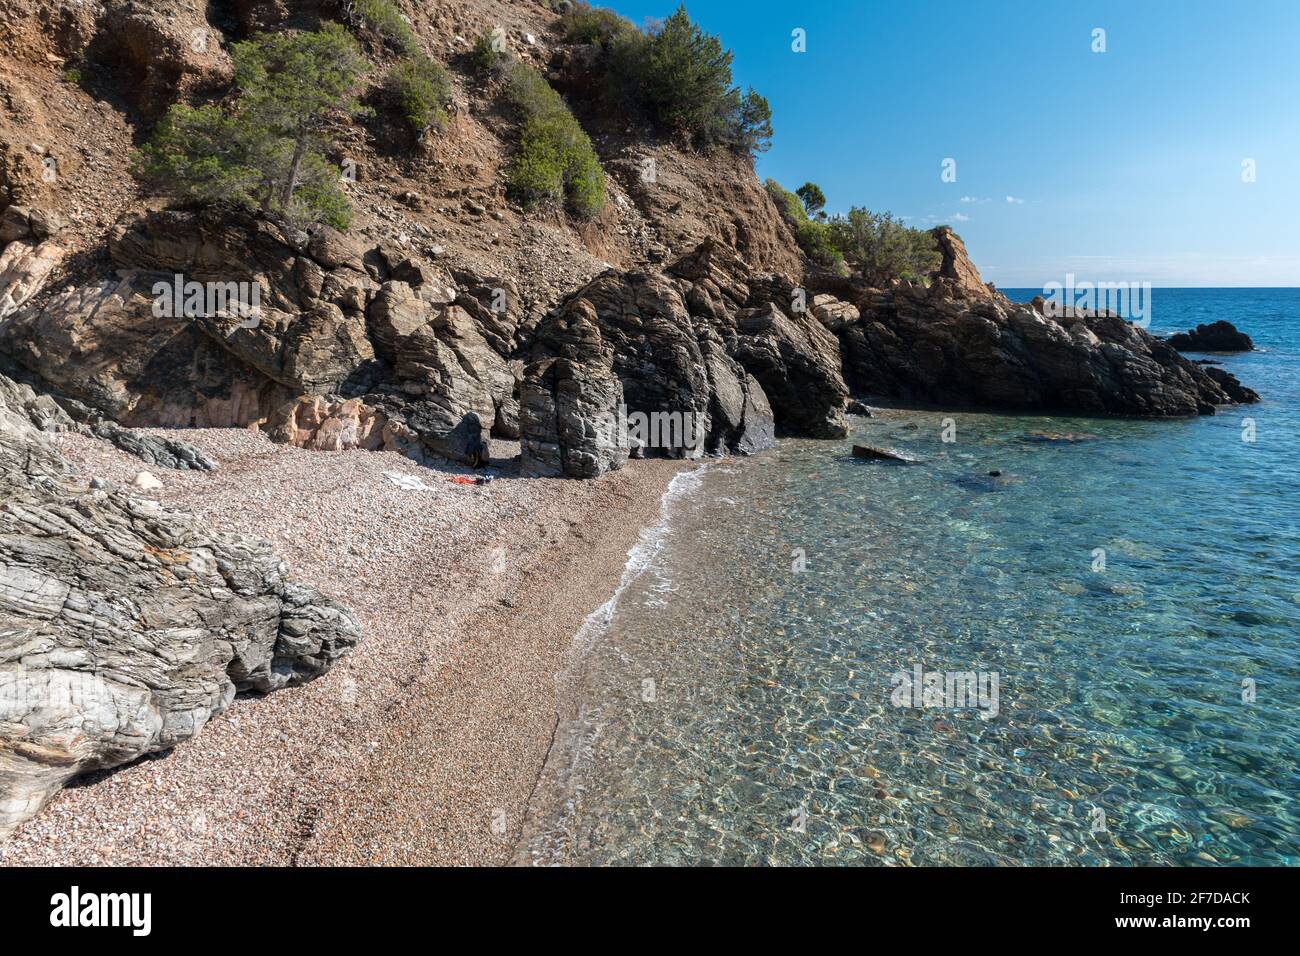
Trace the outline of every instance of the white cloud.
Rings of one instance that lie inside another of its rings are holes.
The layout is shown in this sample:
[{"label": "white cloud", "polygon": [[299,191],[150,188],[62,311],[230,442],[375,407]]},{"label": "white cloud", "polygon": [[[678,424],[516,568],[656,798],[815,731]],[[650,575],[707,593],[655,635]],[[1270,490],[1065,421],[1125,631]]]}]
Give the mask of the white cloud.
[{"label": "white cloud", "polygon": [[990,201],[986,198],[971,196],[962,196],[959,201],[966,204],[971,204],[984,203]]},{"label": "white cloud", "polygon": [[1026,201],[1022,198],[1019,198],[1009,195],[1005,197],[1008,204],[1022,204]]},{"label": "white cloud", "polygon": [[960,213],[956,213],[953,217],[954,221],[969,221],[970,217],[964,214]]}]

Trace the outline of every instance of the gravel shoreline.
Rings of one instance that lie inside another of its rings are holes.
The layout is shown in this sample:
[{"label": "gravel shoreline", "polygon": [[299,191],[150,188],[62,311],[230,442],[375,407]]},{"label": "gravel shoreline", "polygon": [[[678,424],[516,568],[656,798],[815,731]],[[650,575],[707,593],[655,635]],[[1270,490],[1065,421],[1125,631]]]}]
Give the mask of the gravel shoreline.
[{"label": "gravel shoreline", "polygon": [[[498,864],[508,862],[557,723],[555,675],[563,669],[574,633],[615,588],[641,528],[657,519],[663,493],[683,462],[639,461],[593,482],[502,477],[483,487],[450,481],[464,469],[429,470],[391,452],[307,452],[273,443],[253,431],[187,430],[183,436],[222,463],[215,473],[154,471],[164,487],[144,495],[198,514],[216,529],[267,538],[298,577],[353,609],[365,636],[352,655],[310,685],[237,701],[194,738],[171,752],[74,783],[0,847],[0,865]],[[65,434],[59,445],[84,476],[128,483],[145,465],[99,441]],[[428,488],[403,491],[385,473],[419,477]],[[498,465],[515,452],[508,443],[493,443]]]}]

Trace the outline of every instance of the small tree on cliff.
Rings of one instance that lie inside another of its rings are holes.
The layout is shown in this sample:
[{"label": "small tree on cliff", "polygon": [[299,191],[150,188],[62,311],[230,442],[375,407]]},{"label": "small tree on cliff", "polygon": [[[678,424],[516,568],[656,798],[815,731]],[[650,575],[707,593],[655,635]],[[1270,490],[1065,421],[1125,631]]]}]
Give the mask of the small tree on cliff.
[{"label": "small tree on cliff", "polygon": [[811,217],[816,217],[824,208],[826,204],[825,194],[817,184],[811,182],[807,182],[796,190],[796,194],[802,202],[806,213]]},{"label": "small tree on cliff", "polygon": [[744,92],[732,85],[732,52],[723,47],[720,40],[693,23],[683,5],[670,16],[643,32],[615,15],[592,23],[588,14],[572,13],[568,21],[570,34],[594,43],[603,50],[602,64],[612,91],[625,102],[635,106],[660,129],[684,136],[702,146],[723,146],[743,155],[768,150],[773,132],[769,101],[750,88]]},{"label": "small tree on cliff", "polygon": [[351,36],[339,24],[326,24],[319,32],[264,34],[235,45],[232,51],[239,95],[232,111],[173,105],[137,158],[134,171],[146,184],[188,202],[225,202],[277,212],[299,226],[321,221],[346,229],[351,209],[338,185],[340,174],[321,153],[327,129],[338,116],[358,110],[354,87],[366,63]]}]

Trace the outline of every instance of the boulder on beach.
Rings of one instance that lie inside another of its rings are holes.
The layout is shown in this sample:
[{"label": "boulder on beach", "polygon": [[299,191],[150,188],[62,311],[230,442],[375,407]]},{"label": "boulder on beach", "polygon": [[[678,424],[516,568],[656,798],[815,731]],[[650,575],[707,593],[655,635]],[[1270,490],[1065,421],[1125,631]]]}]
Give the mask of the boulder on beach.
[{"label": "boulder on beach", "polygon": [[1200,324],[1190,331],[1172,335],[1167,339],[1168,345],[1181,352],[1233,352],[1252,351],[1254,346],[1250,337],[1225,320],[1220,320],[1207,324]]},{"label": "boulder on beach", "polygon": [[[0,839],[43,807],[69,779],[84,773],[123,765],[144,755],[169,749],[196,734],[241,691],[267,692],[316,678],[356,644],[361,633],[352,613],[315,590],[292,580],[284,563],[265,543],[204,530],[195,518],[101,482],[92,490],[71,478],[70,467],[33,421],[27,391],[0,375]],[[151,476],[137,485],[156,489],[161,483]]]}]

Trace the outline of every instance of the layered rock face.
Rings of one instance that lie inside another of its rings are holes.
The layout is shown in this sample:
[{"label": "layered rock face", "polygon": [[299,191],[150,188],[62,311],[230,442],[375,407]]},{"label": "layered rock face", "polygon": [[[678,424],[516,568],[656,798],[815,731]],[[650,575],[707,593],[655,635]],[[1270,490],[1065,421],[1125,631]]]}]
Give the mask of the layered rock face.
[{"label": "layered rock face", "polygon": [[47,401],[0,375],[0,838],[43,806],[68,779],[85,772],[121,765],[148,753],[169,749],[197,732],[241,691],[270,691],[313,679],[356,644],[360,630],[348,610],[288,577],[286,566],[263,543],[202,531],[193,518],[119,491],[81,491],[69,481],[67,464],[40,431]]},{"label": "layered rock face", "polygon": [[[346,423],[328,429],[341,447],[384,447],[474,462],[492,429],[509,438],[519,434],[515,374],[505,358],[516,342],[518,308],[507,287],[459,289],[389,243],[365,253],[336,232],[292,236],[265,219],[213,210],[198,212],[168,211],[138,217],[116,228],[108,246],[117,276],[55,290],[42,301],[0,313],[0,349],[42,380],[126,425],[179,426],[240,426],[270,423],[277,438],[323,448],[315,427],[297,427],[302,398],[322,399],[334,409],[353,399],[365,407],[359,413],[379,426],[353,446]],[[40,248],[27,240],[9,244],[33,278],[12,284],[27,302],[50,270],[34,267]]]},{"label": "layered rock face", "polygon": [[527,473],[584,476],[619,466],[629,452],[690,458],[709,453],[749,453],[771,446],[776,430],[813,437],[843,437],[847,431],[842,412],[848,393],[841,376],[838,342],[810,313],[792,281],[775,275],[755,275],[733,251],[708,240],[663,273],[610,271],[596,278],[540,322],[522,387],[523,464]]},{"label": "layered rock face", "polygon": [[1216,405],[1258,401],[1258,396],[1223,370],[1207,370],[1183,358],[1169,345],[1114,314],[1071,312],[1044,314],[1041,304],[1017,304],[983,284],[961,245],[949,230],[935,231],[945,260],[928,287],[902,282],[883,290],[858,288],[846,292],[846,282],[827,280],[822,285],[852,298],[859,315],[817,313],[840,339],[846,378],[855,395],[998,409],[1161,417],[1213,414]]},{"label": "layered rock face", "polygon": [[[529,473],[587,476],[619,465],[629,450],[609,423],[659,414],[681,415],[701,423],[699,445],[660,440],[643,451],[678,457],[757,450],[770,444],[774,432],[831,439],[846,435],[843,410],[850,395],[967,407],[1160,417],[1211,414],[1218,405],[1257,401],[1258,396],[1225,371],[1189,363],[1167,344],[1114,314],[1046,311],[1041,304],[1015,304],[982,281],[958,236],[943,227],[934,233],[943,261],[927,284],[899,282],[880,290],[838,276],[809,276],[807,290],[776,274],[756,274],[730,249],[709,240],[662,272],[605,272],[574,295],[538,325],[524,382],[524,464]],[[634,436],[627,444],[634,455],[640,445]]]},{"label": "layered rock face", "polygon": [[[709,239],[662,271],[606,271],[532,326],[522,327],[519,294],[508,280],[442,274],[389,242],[365,252],[335,232],[292,236],[267,219],[209,210],[150,213],[118,226],[108,247],[117,275],[37,295],[59,260],[58,237],[44,219],[26,211],[5,218],[14,237],[2,254],[8,283],[0,308],[0,349],[58,390],[125,425],[219,426],[260,424],[276,439],[315,449],[380,448],[477,464],[486,461],[488,434],[521,439],[525,474],[590,477],[620,466],[629,454],[681,457],[756,451],[771,445],[777,432],[819,438],[844,437],[843,409],[850,395],[993,408],[1155,416],[1211,413],[1216,405],[1258,400],[1230,374],[1186,361],[1170,346],[1114,315],[1046,311],[1041,303],[1015,304],[982,282],[960,239],[947,228],[934,231],[943,262],[927,285],[898,282],[883,290],[834,276],[808,276],[806,289],[780,274],[754,272],[731,247]],[[108,421],[99,430],[124,448],[140,443]],[[229,289],[231,301],[213,308],[212,289]],[[257,298],[255,315],[229,305],[249,300]]]}]

